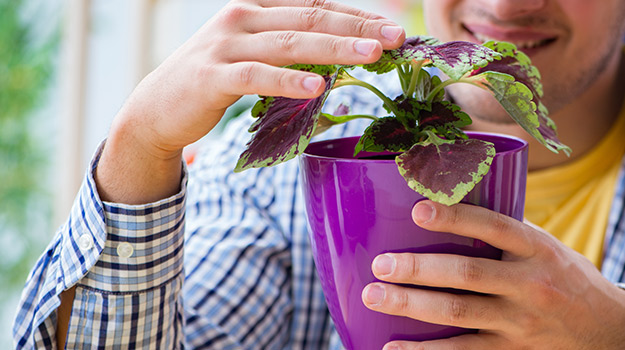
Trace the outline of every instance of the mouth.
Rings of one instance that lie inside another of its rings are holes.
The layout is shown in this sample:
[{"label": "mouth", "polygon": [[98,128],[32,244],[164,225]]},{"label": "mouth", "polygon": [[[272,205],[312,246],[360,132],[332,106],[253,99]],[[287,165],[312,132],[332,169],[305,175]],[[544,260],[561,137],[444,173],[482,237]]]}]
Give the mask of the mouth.
[{"label": "mouth", "polygon": [[541,50],[548,47],[558,40],[557,36],[530,30],[503,30],[491,26],[481,25],[473,25],[463,24],[463,28],[475,42],[482,43],[492,40],[509,42],[516,45],[518,49],[529,55],[534,55]]}]

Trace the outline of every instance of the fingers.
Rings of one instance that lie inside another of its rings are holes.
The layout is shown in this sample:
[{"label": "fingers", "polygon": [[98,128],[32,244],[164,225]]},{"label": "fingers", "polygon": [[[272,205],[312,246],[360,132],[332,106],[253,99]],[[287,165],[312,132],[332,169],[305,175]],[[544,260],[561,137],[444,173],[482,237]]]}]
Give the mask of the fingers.
[{"label": "fingers", "polygon": [[324,91],[325,85],[325,81],[321,76],[311,73],[288,69],[284,69],[261,63],[255,62],[240,62],[228,66],[225,71],[219,73],[228,76],[222,80],[230,82],[223,89],[232,94],[255,94],[271,96],[280,96],[299,99],[312,98],[320,95]]},{"label": "fingers", "polygon": [[362,294],[362,301],[369,309],[387,314],[408,317],[422,321],[437,324],[479,329],[498,329],[505,326],[507,321],[501,317],[504,306],[503,300],[492,296],[466,294],[462,295],[405,287],[391,284],[379,283],[371,283],[364,288]]},{"label": "fingers", "polygon": [[265,32],[254,35],[256,39],[251,39],[247,45],[238,45],[235,51],[231,52],[232,60],[243,61],[257,61],[277,66],[289,65],[298,63],[313,64],[363,64],[372,63],[379,59],[382,53],[382,47],[378,41],[369,39],[333,36],[323,34],[300,32],[286,31],[282,32]]},{"label": "fingers", "polygon": [[249,18],[245,25],[245,29],[251,33],[256,33],[276,31],[293,31],[330,34],[335,36],[359,38],[369,38],[379,41],[385,49],[398,47],[404,40],[405,33],[402,27],[388,20],[378,20],[315,8],[306,8],[280,7],[279,8],[259,9],[249,8],[249,12],[259,11],[258,15],[244,15]]},{"label": "fingers", "polygon": [[514,262],[504,262],[495,260],[469,257],[449,254],[412,254],[408,253],[396,254],[387,253],[377,256],[372,263],[372,270],[375,276],[382,281],[433,287],[447,287],[497,295],[511,295],[511,286],[516,285],[520,279],[518,275],[520,271]]},{"label": "fingers", "polygon": [[478,334],[468,334],[440,340],[418,342],[400,341],[395,341],[388,343],[384,346],[383,350],[447,350],[470,349],[503,349],[497,342],[497,336],[487,333],[480,333]]},{"label": "fingers", "polygon": [[387,19],[334,2],[317,0],[233,0],[212,20],[203,27],[188,50],[189,54],[204,52],[207,56],[197,62],[208,62],[210,66],[202,68],[201,76],[214,89],[208,90],[237,97],[246,94],[255,94],[296,98],[312,98],[320,95],[324,86],[322,78],[313,74],[284,69],[276,69],[269,66],[280,67],[295,64],[336,64],[351,65],[373,63],[381,57],[383,50],[398,47],[403,43],[405,36],[403,29]]},{"label": "fingers", "polygon": [[316,64],[357,64],[372,63],[380,57],[382,50],[399,47],[405,39],[405,32],[401,27],[388,20],[377,20],[324,9],[308,7],[277,7],[265,8],[239,1],[226,6],[203,34],[210,42],[223,62],[258,61],[274,65],[283,65],[295,63]]},{"label": "fingers", "polygon": [[382,16],[345,5],[339,2],[320,0],[257,0],[258,5],[266,8],[277,7],[305,7],[323,9],[348,14],[359,17],[370,19],[385,19]]},{"label": "fingers", "polygon": [[430,201],[421,201],[414,206],[412,213],[413,219],[417,225],[429,230],[443,232],[448,232],[481,240],[516,256],[525,257],[532,257],[535,253],[535,249],[538,245],[536,239],[542,235],[531,234],[537,232],[528,226],[507,216],[478,206],[463,204],[447,206]]}]

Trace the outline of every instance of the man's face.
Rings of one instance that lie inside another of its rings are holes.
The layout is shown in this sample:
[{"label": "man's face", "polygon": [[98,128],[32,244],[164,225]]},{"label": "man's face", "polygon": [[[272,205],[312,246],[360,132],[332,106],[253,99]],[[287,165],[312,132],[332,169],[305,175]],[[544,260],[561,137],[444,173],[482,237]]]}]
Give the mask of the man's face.
[{"label": "man's face", "polygon": [[[443,41],[461,40],[481,42],[491,39],[515,43],[521,50],[528,54],[541,73],[545,92],[544,101],[552,113],[572,102],[587,89],[608,63],[622,52],[622,41],[625,31],[625,0],[424,0],[424,12],[429,33]],[[496,122],[506,122],[510,120],[488,93],[464,84],[455,84],[452,93],[455,100],[463,105],[473,116]]]}]

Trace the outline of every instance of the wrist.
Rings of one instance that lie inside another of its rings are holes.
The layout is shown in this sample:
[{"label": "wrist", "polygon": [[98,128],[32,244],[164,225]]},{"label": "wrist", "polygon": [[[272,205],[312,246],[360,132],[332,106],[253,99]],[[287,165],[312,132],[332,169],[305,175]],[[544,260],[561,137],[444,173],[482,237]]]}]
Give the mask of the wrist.
[{"label": "wrist", "polygon": [[182,149],[169,149],[159,146],[137,131],[149,129],[149,126],[139,125],[135,122],[119,121],[119,118],[113,125],[102,152],[100,160],[94,173],[96,184],[101,198],[105,201],[129,204],[140,204],[153,202],[173,195],[179,191],[182,171]]}]

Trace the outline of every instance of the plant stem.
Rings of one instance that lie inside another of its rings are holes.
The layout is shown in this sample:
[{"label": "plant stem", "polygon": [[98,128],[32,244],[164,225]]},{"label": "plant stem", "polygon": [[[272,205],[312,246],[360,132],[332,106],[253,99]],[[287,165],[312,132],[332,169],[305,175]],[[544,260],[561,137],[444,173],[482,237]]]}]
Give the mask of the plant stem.
[{"label": "plant stem", "polygon": [[408,84],[409,84],[406,80],[406,74],[407,74],[404,68],[404,65],[396,65],[396,70],[398,74],[402,90],[403,92],[404,90],[404,97],[405,95],[405,91],[409,90],[408,89]]},{"label": "plant stem", "polygon": [[458,80],[448,79],[440,84],[429,93],[426,98],[427,101],[432,101],[439,91],[446,88],[448,86],[455,83],[462,82],[466,82],[461,79],[462,80]]},{"label": "plant stem", "polygon": [[365,82],[355,78],[345,72],[344,75],[348,78],[343,78],[339,80],[335,83],[334,88],[351,85],[363,87],[367,89],[372,92],[382,100],[384,104],[395,116],[399,115],[398,111],[394,102],[375,87]]},{"label": "plant stem", "polygon": [[480,79],[480,75],[476,75],[471,77],[464,77],[457,80],[449,79],[445,81],[439,85],[429,93],[426,99],[427,101],[431,101],[441,89],[443,89],[452,84],[459,83],[465,83],[482,88],[482,89],[486,89],[486,87],[477,83]]},{"label": "plant stem", "polygon": [[419,78],[420,73],[423,65],[423,61],[419,61],[419,63],[412,61],[411,63],[412,71],[410,83],[407,91],[405,94],[406,97],[411,97],[414,95]]},{"label": "plant stem", "polygon": [[362,114],[356,115],[352,115],[336,116],[324,114],[325,117],[329,120],[335,123],[340,124],[345,123],[352,120],[359,119],[369,119],[375,121],[379,120],[379,118],[375,116],[371,115]]}]

